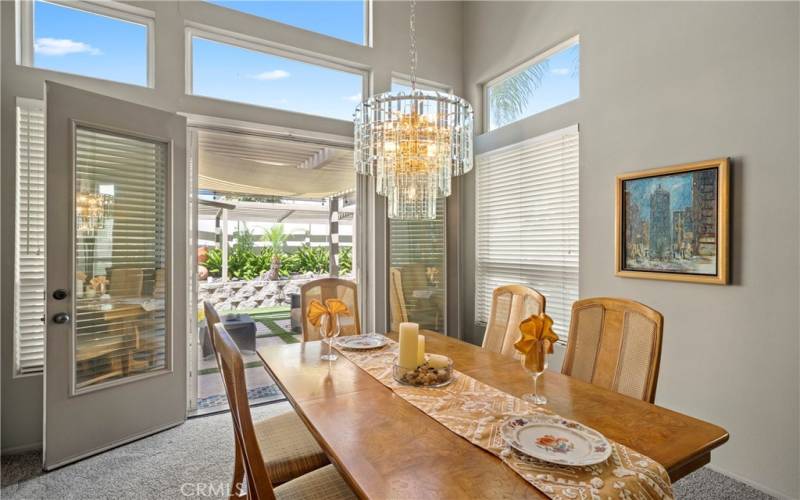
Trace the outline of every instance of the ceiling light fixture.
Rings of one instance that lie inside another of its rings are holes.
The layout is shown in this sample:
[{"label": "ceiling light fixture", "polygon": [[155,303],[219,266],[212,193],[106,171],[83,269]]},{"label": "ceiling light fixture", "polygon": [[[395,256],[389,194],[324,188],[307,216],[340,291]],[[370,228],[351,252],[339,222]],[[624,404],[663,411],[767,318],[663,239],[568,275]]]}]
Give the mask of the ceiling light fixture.
[{"label": "ceiling light fixture", "polygon": [[436,91],[424,91],[416,88],[417,55],[415,25],[415,0],[411,0],[410,14],[410,48],[411,70],[410,74],[411,92],[388,92],[372,96],[357,106],[354,117],[355,129],[354,167],[358,173],[375,176],[377,192],[388,198],[388,218],[393,219],[436,219],[436,197],[451,195],[451,177],[469,172],[473,165],[473,109],[467,101],[455,95]]}]

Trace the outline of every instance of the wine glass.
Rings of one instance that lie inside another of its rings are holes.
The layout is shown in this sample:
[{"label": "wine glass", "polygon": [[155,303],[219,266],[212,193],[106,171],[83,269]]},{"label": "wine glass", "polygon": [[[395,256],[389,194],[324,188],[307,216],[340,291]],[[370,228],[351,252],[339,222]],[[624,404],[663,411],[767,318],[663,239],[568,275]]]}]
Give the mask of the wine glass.
[{"label": "wine glass", "polygon": [[547,403],[546,397],[538,394],[537,382],[540,375],[544,372],[547,367],[547,351],[544,340],[535,341],[529,351],[521,359],[523,366],[531,375],[533,379],[533,393],[523,394],[522,399],[537,405],[543,405]]},{"label": "wine glass", "polygon": [[[332,352],[332,343],[334,338],[339,336],[341,332],[340,322],[337,314],[332,317],[328,315],[323,316],[320,323],[320,333],[328,347],[327,354],[322,354],[321,359],[327,361],[334,361],[338,359],[338,355]],[[330,328],[328,324],[329,321],[334,321]]]}]

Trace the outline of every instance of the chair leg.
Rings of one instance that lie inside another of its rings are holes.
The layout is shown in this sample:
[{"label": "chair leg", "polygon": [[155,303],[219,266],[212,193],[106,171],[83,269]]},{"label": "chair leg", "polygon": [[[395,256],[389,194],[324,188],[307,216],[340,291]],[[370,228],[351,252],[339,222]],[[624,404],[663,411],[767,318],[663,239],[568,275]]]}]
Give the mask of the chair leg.
[{"label": "chair leg", "polygon": [[235,441],[235,457],[233,478],[229,498],[236,499],[247,498],[243,493],[245,489],[244,480],[244,464],[243,462],[244,458],[239,445],[238,441]]}]

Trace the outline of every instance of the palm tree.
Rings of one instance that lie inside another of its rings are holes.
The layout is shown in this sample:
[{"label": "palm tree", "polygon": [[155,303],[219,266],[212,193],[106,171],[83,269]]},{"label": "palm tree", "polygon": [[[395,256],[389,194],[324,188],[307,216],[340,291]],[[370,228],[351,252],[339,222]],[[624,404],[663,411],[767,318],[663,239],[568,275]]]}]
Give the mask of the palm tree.
[{"label": "palm tree", "polygon": [[289,237],[289,236],[284,230],[284,224],[274,224],[269,230],[264,233],[263,240],[270,243],[272,250],[272,258],[271,275],[276,278],[280,269],[281,261],[280,255],[283,251],[285,244]]},{"label": "palm tree", "polygon": [[549,67],[549,61],[545,60],[511,76],[491,87],[489,93],[490,107],[492,115],[492,123],[497,127],[517,120],[526,109],[530,98],[541,85],[544,77]]}]

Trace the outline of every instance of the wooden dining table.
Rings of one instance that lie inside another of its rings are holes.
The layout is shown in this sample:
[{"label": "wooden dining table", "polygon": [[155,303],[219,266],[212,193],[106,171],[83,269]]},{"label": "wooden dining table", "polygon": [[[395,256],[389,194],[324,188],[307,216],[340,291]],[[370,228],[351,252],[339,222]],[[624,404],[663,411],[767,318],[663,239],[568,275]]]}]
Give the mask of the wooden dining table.
[{"label": "wooden dining table", "polygon": [[[546,497],[495,456],[463,439],[397,395],[390,389],[342,355],[333,363],[319,358],[326,346],[316,341],[258,348],[258,353],[268,371],[332,462],[355,492],[362,498],[390,499],[423,498],[542,498]],[[680,413],[598,387],[559,373],[548,371],[539,378],[539,391],[548,398],[546,408],[566,418],[578,421],[599,431],[607,437],[648,456],[663,465],[674,481],[710,462],[711,451],[728,440],[728,433],[720,427]],[[519,396],[532,390],[532,378],[516,360],[434,332],[424,331],[427,352],[448,355],[458,371],[515,396]]]}]

